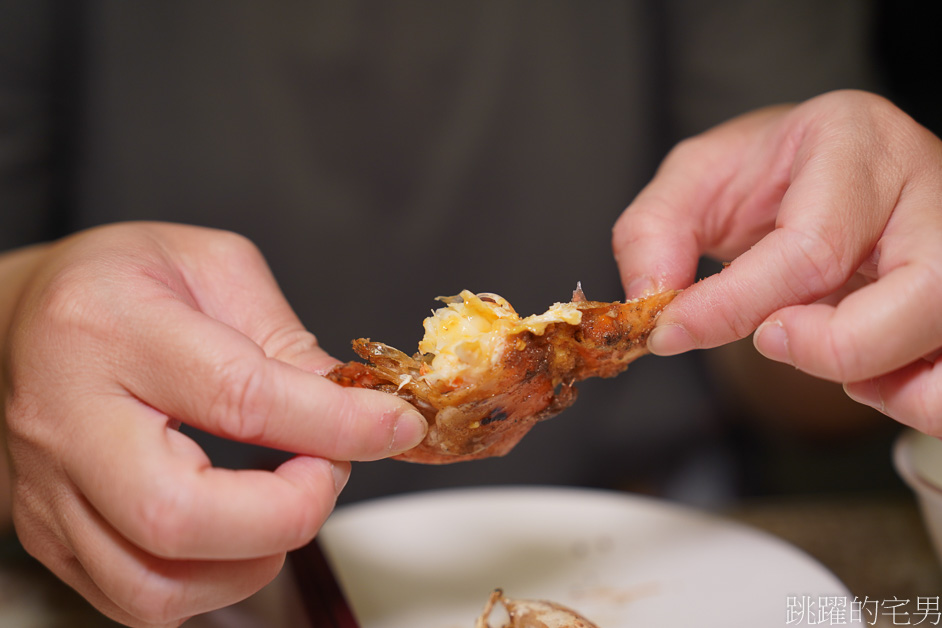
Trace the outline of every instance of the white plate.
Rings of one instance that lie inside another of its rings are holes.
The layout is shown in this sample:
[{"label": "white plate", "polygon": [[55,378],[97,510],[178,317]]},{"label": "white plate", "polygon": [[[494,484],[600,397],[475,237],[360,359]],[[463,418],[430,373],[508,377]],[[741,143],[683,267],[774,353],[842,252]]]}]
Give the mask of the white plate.
[{"label": "white plate", "polygon": [[798,616],[805,608],[816,610],[820,598],[834,598],[847,603],[847,616],[840,625],[852,625],[849,611],[853,598],[831,573],[799,550],[770,535],[704,513],[653,499],[611,492],[557,488],[492,488],[427,492],[357,504],[336,510],[319,535],[363,628],[471,628],[492,588],[501,587],[509,597],[547,599],[573,607],[602,628],[645,626],[697,628],[809,625]]}]

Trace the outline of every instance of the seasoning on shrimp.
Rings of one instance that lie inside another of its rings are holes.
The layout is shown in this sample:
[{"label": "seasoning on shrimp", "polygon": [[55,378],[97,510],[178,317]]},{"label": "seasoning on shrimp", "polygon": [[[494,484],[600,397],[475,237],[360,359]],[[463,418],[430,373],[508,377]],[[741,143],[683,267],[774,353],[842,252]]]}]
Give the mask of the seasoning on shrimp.
[{"label": "seasoning on shrimp", "polygon": [[344,386],[368,388],[395,394],[413,404],[428,420],[429,430],[424,442],[396,458],[427,464],[441,464],[506,455],[537,422],[550,418],[576,402],[575,382],[591,377],[612,377],[624,371],[630,362],[647,353],[646,340],[659,314],[677,293],[668,291],[622,303],[588,301],[578,285],[570,302],[553,304],[545,313],[521,318],[507,300],[495,294],[463,291],[457,296],[438,298],[445,304],[424,321],[425,334],[413,357],[382,343],[363,338],[353,341],[354,352],[369,363],[351,362],[334,367],[326,377]]}]

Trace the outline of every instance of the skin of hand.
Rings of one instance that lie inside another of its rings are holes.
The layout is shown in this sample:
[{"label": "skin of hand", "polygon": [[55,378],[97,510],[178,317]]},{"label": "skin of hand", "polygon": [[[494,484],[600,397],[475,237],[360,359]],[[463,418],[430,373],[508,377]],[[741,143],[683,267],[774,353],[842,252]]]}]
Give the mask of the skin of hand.
[{"label": "skin of hand", "polygon": [[[820,378],[841,382],[847,395],[923,432],[942,437],[942,141],[887,100],[863,91],[830,92],[795,106],[774,107],[747,114],[678,144],[667,156],[655,176],[621,216],[613,229],[613,247],[628,298],[665,288],[686,288],[664,311],[648,342],[652,353],[666,355],[722,345],[754,333],[754,343],[760,354]],[[721,271],[694,284],[698,258],[703,254],[732,262]]]},{"label": "skin of hand", "polygon": [[[288,306],[257,249],[242,236],[208,229],[156,223],[127,223],[89,230],[37,250],[26,263],[6,264],[7,275],[18,276],[15,314],[5,314],[3,384],[7,445],[12,471],[13,524],[25,548],[105,614],[131,626],[178,626],[188,617],[242,600],[269,582],[281,570],[286,552],[310,542],[330,513],[351,469],[348,461],[378,459],[409,449],[423,439],[427,424],[417,412],[393,395],[337,386],[319,375],[337,362],[321,350]],[[196,443],[176,429],[181,422],[226,438],[285,450],[298,454],[272,471],[215,469]]]},{"label": "skin of hand", "polygon": [[[33,246],[5,254],[0,261],[0,303],[7,306],[0,305],[0,331],[8,330],[14,309],[12,305],[15,301],[36,262],[44,253],[44,246]],[[12,526],[12,501],[11,497],[12,479],[11,471],[7,454],[4,415],[4,406],[0,402],[0,534],[6,534]],[[3,388],[4,363],[0,358],[0,396]]]}]

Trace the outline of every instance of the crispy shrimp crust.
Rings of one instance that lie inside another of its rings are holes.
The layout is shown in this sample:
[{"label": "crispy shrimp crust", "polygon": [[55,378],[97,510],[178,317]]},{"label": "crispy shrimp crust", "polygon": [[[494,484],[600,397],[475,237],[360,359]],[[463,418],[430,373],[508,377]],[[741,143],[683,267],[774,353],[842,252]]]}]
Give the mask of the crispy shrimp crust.
[{"label": "crispy shrimp crust", "polygon": [[426,333],[413,357],[390,346],[363,338],[353,341],[354,352],[368,363],[352,362],[335,366],[326,376],[342,386],[368,388],[395,394],[413,404],[427,419],[430,428],[424,442],[396,458],[426,464],[443,464],[506,455],[537,422],[553,417],[576,401],[575,383],[590,377],[612,377],[624,371],[630,362],[647,353],[646,340],[663,308],[673,299],[677,291],[668,291],[622,303],[588,301],[578,286],[570,302],[554,304],[543,314],[520,318],[507,301],[498,295],[465,291],[454,297],[439,298],[446,304],[424,321]]}]

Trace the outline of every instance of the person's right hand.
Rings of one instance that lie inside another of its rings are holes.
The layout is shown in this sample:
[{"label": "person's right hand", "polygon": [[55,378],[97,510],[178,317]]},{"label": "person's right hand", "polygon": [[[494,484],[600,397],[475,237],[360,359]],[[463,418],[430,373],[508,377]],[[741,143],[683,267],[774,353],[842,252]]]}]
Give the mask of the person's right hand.
[{"label": "person's right hand", "polygon": [[[412,407],[392,395],[335,385],[319,375],[334,364],[292,313],[258,251],[246,239],[229,233],[179,225],[131,223],[82,232],[50,247],[24,290],[4,348],[7,362],[4,389],[9,453],[14,473],[13,498],[14,526],[25,548],[109,617],[134,626],[180,625],[189,616],[233,603],[257,591],[279,572],[287,551],[311,541],[326,518],[349,474],[349,461],[382,458],[411,448],[424,437],[426,422]],[[216,469],[196,443],[176,429],[181,422],[226,438],[299,453],[274,471]]]},{"label": "person's right hand", "polygon": [[[834,91],[797,105],[773,107],[746,114],[681,143],[670,152],[653,179],[618,219],[612,242],[629,299],[655,289],[686,288],[664,310],[647,344],[652,354],[665,355],[720,346],[754,333],[754,345],[762,355],[819,378],[841,383],[850,397],[922,432],[942,436],[942,153],[942,141],[884,98],[859,91]],[[723,271],[692,284],[701,254],[732,262]]]}]

